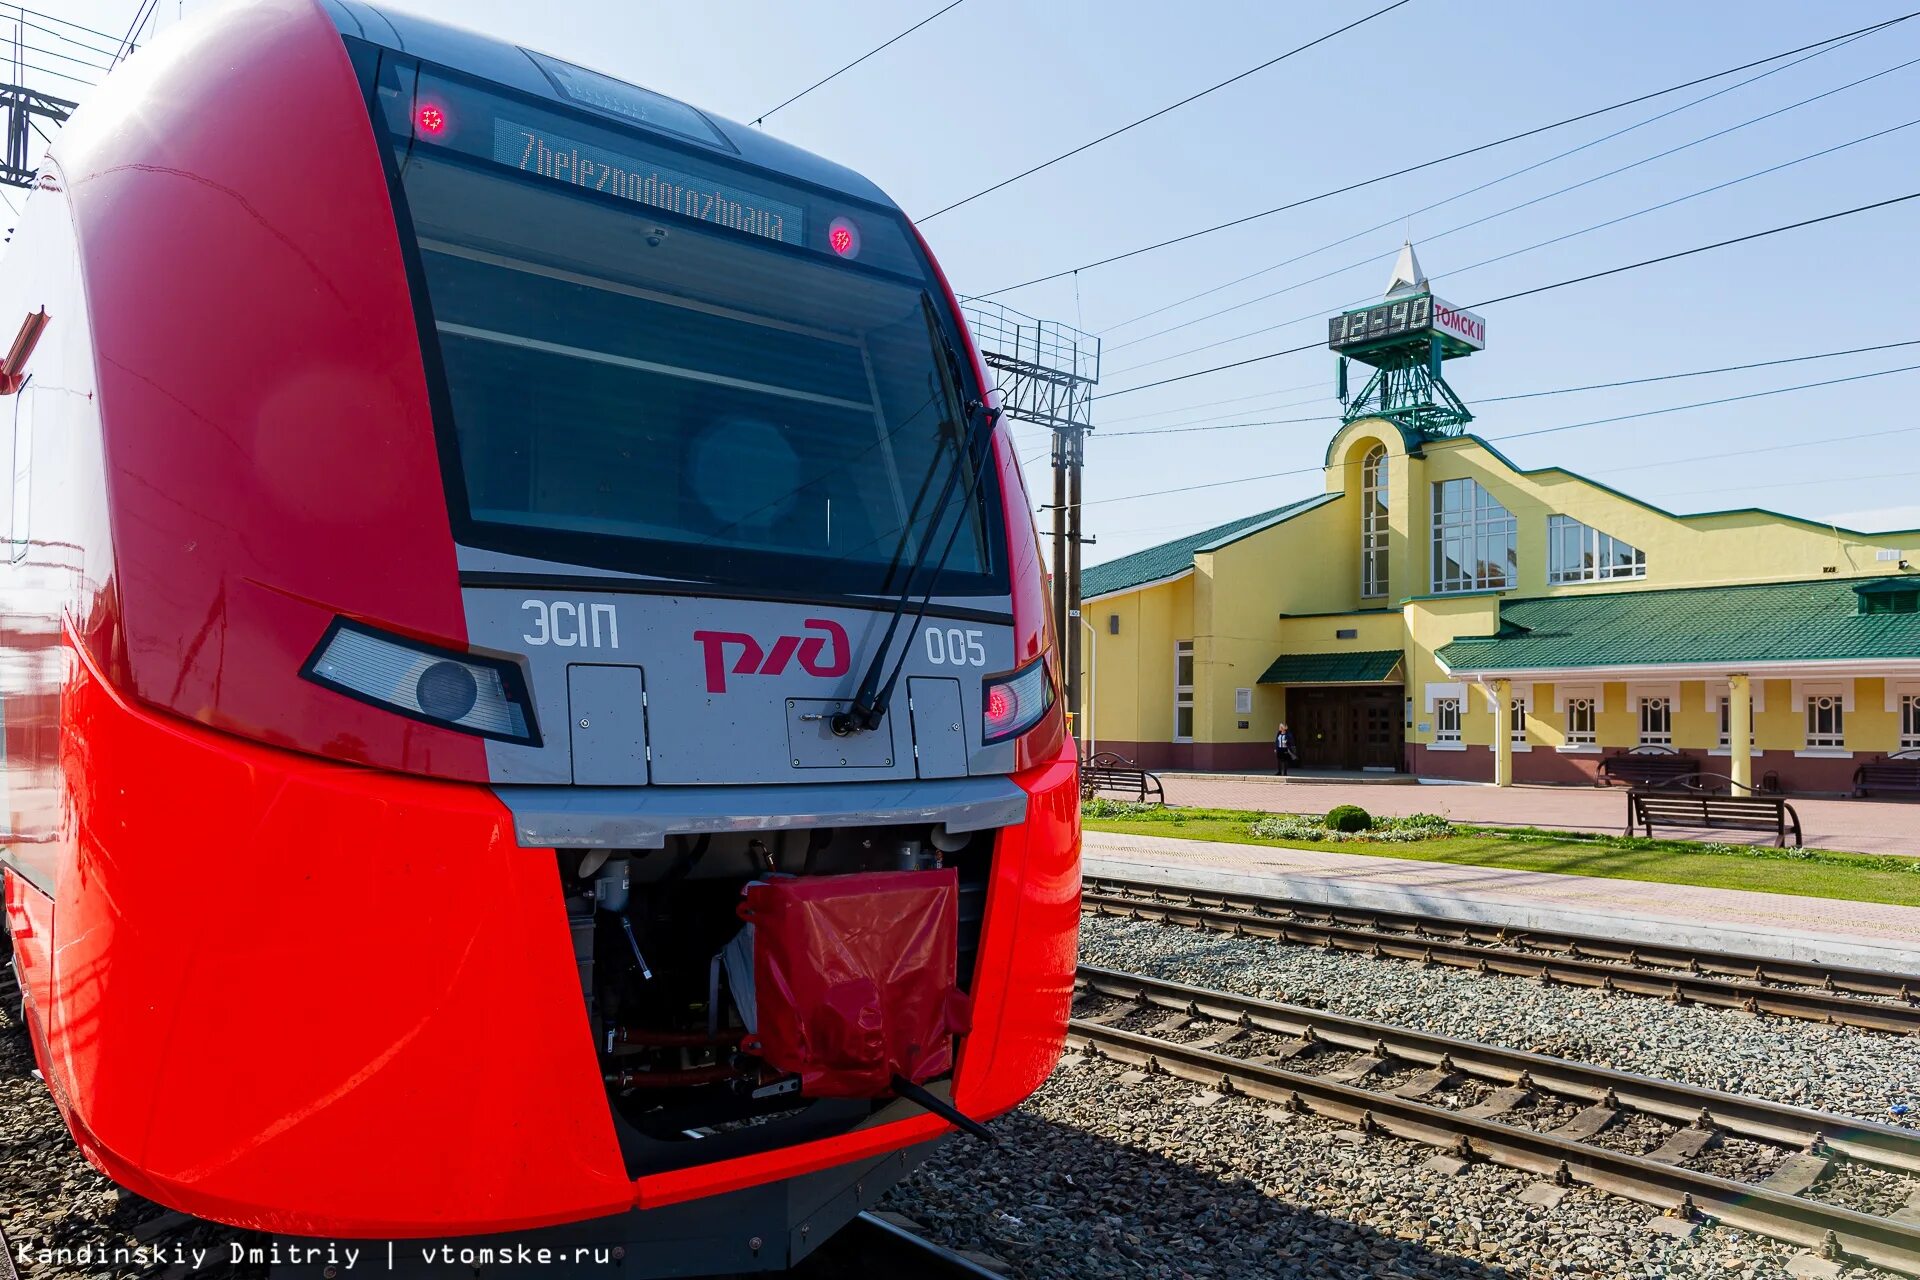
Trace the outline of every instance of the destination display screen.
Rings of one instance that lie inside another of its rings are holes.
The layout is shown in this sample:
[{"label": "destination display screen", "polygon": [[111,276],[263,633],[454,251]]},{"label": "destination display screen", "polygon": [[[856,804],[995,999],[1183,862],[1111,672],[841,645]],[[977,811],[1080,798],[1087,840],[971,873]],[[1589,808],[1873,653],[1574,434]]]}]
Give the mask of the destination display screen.
[{"label": "destination display screen", "polygon": [[805,245],[805,209],[738,184],[702,177],[636,155],[622,154],[542,127],[499,116],[494,121],[493,160],[516,169],[784,243]]}]

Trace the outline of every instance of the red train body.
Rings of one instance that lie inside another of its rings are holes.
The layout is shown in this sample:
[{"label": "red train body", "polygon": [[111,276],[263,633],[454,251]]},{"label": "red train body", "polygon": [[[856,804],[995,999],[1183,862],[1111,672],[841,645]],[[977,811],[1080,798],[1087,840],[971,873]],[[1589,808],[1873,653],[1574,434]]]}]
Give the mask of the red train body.
[{"label": "red train body", "polygon": [[[12,427],[11,562],[0,566],[6,915],[36,1055],[80,1148],[114,1181],[184,1212],[279,1233],[347,1238],[442,1237],[555,1226],[626,1244],[635,1273],[785,1266],[885,1189],[948,1124],[903,1098],[809,1096],[742,1048],[749,1008],[722,963],[742,886],[770,875],[910,874],[944,860],[962,905],[946,965],[972,1006],[951,1073],[923,1082],[978,1119],[1011,1109],[1047,1076],[1060,1050],[1072,984],[1078,894],[1077,771],[1052,692],[1042,567],[1017,464],[949,289],[902,215],[856,176],[699,112],[547,58],[354,4],[264,0],[179,29],[114,72],[48,155],[0,277],[0,330],[45,310],[45,327],[0,415]],[[879,729],[828,734],[871,670],[901,681]],[[905,388],[939,406],[920,440]],[[888,492],[897,526],[870,514]]]}]

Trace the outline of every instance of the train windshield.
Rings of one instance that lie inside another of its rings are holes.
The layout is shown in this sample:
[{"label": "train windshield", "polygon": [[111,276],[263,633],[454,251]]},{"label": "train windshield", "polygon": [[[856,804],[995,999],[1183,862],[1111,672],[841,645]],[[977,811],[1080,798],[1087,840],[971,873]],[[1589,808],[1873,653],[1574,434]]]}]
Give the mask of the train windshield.
[{"label": "train windshield", "polygon": [[409,105],[386,113],[430,315],[429,367],[446,394],[438,409],[450,504],[463,543],[546,561],[778,591],[900,592],[914,559],[947,557],[940,595],[1004,594],[1003,529],[994,467],[975,484],[945,485],[953,468],[966,466],[966,389],[950,353],[956,341],[922,257],[898,212],[838,201],[730,163],[712,150],[681,149],[421,73],[417,86],[383,90]]}]

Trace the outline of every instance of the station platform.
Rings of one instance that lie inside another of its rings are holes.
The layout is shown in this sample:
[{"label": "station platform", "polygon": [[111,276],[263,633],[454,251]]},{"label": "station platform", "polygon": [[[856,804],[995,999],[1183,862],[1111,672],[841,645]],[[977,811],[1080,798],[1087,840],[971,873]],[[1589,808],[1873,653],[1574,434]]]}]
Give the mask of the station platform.
[{"label": "station platform", "polygon": [[[1169,805],[1320,814],[1339,804],[1357,804],[1380,816],[1434,813],[1465,824],[1621,833],[1626,826],[1626,789],[1535,784],[1500,788],[1484,783],[1436,782],[1389,774],[1377,775],[1378,780],[1335,775],[1281,778],[1268,774],[1205,773],[1168,771],[1161,774]],[[1920,857],[1920,803],[1908,800],[1790,796],[1786,797],[1801,819],[1806,847],[1843,851]],[[1771,843],[1771,833],[1715,832],[1720,840]],[[1655,835],[1699,836],[1698,832],[1669,833],[1656,830]]]},{"label": "station platform", "polygon": [[1083,840],[1083,872],[1223,891],[1286,896],[1320,904],[1424,914],[1510,927],[1592,934],[1618,939],[1895,972],[1920,973],[1920,908],[1691,886],[1457,865],[1336,852],[1088,831]]}]

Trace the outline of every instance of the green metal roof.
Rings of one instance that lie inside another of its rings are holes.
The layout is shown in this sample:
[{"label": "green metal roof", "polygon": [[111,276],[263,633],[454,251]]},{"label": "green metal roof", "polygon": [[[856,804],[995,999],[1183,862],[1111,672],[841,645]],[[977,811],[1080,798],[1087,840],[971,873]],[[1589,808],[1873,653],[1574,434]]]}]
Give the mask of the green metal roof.
[{"label": "green metal roof", "polygon": [[[1832,578],[1788,583],[1610,592],[1503,601],[1500,635],[1459,639],[1438,649],[1437,656],[1451,671],[1506,670],[1701,663],[1814,662],[1831,660],[1920,659],[1920,612],[1861,613],[1860,579]],[[1871,580],[1919,584],[1920,578]]]},{"label": "green metal roof", "polygon": [[1278,508],[1244,517],[1082,570],[1081,595],[1086,598],[1120,591],[1174,576],[1192,567],[1194,554],[1212,551],[1334,500],[1340,495],[1325,493]]},{"label": "green metal roof", "polygon": [[1401,650],[1281,654],[1257,680],[1262,684],[1337,684],[1374,683],[1386,680],[1404,656]]}]

